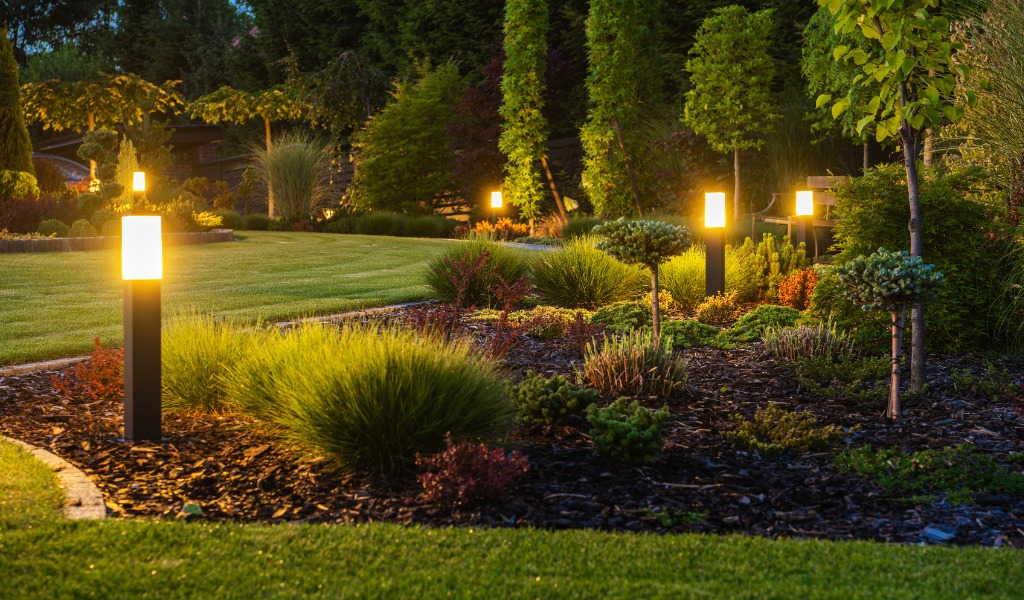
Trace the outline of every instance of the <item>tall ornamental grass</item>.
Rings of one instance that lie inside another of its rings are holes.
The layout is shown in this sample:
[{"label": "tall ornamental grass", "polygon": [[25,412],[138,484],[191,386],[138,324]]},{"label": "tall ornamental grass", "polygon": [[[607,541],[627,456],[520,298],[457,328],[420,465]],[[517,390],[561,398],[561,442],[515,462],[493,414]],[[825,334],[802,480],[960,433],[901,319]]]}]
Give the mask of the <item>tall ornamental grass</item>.
[{"label": "tall ornamental grass", "polygon": [[648,329],[628,333],[620,337],[605,338],[600,345],[595,341],[587,345],[582,368],[577,371],[577,379],[580,384],[618,395],[650,395],[666,398],[686,388],[687,374],[685,360],[673,356],[671,346],[653,344],[652,332]]},{"label": "tall ornamental grass", "polygon": [[693,309],[705,300],[706,284],[705,278],[706,264],[706,256],[703,244],[694,244],[680,255],[673,258],[661,267],[661,281],[663,289],[669,292],[676,304],[685,309]]},{"label": "tall ornamental grass", "polygon": [[[510,285],[528,274],[531,260],[524,251],[495,243],[491,241],[477,239],[469,242],[461,243],[453,243],[451,247],[436,256],[429,262],[425,276],[425,283],[437,298],[447,301],[455,301],[458,292],[457,283],[465,283],[465,296],[462,303],[467,306],[494,306],[497,300],[491,290],[499,283],[499,277]],[[456,266],[459,260],[469,265],[486,251],[487,259],[473,272],[460,271]]]},{"label": "tall ornamental grass", "polygon": [[269,149],[254,146],[254,169],[257,176],[271,190],[276,215],[288,218],[308,218],[317,203],[329,196],[330,154],[329,146],[321,140],[300,132],[289,132],[278,136]]},{"label": "tall ornamental grass", "polygon": [[567,239],[564,245],[558,250],[543,253],[532,265],[531,274],[536,293],[543,303],[566,308],[581,308],[590,309],[639,296],[647,281],[648,276],[642,267],[622,263],[594,247],[598,238],[592,235],[584,235]]}]

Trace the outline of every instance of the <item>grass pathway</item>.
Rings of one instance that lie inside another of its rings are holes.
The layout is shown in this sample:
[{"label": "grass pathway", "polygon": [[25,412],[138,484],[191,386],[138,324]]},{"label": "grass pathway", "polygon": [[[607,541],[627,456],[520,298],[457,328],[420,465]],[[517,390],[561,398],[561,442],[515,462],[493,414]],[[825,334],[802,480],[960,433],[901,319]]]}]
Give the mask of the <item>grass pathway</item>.
[{"label": "grass pathway", "polygon": [[[324,314],[425,298],[421,276],[425,263],[453,241],[384,237],[280,232],[239,232],[239,239],[232,243],[171,247],[165,250],[163,297],[165,318],[177,310],[195,308],[245,320],[280,320],[316,314]],[[0,255],[0,366],[85,353],[89,351],[96,336],[119,343],[122,339],[122,290],[119,249],[87,252]]]}]

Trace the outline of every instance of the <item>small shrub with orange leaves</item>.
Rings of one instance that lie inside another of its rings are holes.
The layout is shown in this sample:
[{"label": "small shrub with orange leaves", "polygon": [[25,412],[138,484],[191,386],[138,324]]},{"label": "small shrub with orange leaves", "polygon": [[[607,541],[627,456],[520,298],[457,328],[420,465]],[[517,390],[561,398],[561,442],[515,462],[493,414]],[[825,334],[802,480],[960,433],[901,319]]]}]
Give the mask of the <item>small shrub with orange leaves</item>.
[{"label": "small shrub with orange leaves", "polygon": [[481,234],[486,234],[497,240],[510,240],[529,236],[529,226],[524,224],[517,224],[507,217],[503,217],[493,224],[488,221],[481,221],[476,223],[474,229],[474,233]]},{"label": "small shrub with orange leaves", "polygon": [[95,347],[88,360],[78,363],[68,372],[52,378],[54,388],[57,392],[94,401],[124,396],[124,360],[122,348],[103,348],[99,336],[94,341]]},{"label": "small shrub with orange leaves", "polygon": [[779,281],[778,294],[780,303],[802,311],[807,308],[815,285],[818,279],[817,271],[811,268],[806,268],[793,271]]}]

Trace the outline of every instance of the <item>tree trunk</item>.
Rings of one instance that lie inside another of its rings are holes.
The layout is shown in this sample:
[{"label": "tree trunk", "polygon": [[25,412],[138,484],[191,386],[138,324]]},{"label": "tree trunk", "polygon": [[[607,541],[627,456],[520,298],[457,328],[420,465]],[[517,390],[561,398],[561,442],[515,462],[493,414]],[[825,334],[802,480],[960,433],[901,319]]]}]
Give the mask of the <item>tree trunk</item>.
[{"label": "tree trunk", "polygon": [[546,157],[542,155],[541,160],[541,164],[549,185],[558,209],[560,217],[563,222],[567,222],[568,218],[566,210],[561,196],[558,192],[556,185],[548,164]]},{"label": "tree trunk", "polygon": [[863,145],[863,174],[866,176],[868,173],[870,167],[869,150],[869,142],[864,140]]},{"label": "tree trunk", "polygon": [[660,314],[658,278],[658,268],[655,264],[651,269],[652,305],[652,316],[653,344],[656,348],[660,343]]},{"label": "tree trunk", "polygon": [[[932,167],[934,158],[934,130],[930,129],[926,129],[924,138],[922,158],[924,167],[929,170]],[[925,176],[928,177],[928,172],[926,171]]]},{"label": "tree trunk", "polygon": [[740,151],[738,148],[734,150],[734,209],[733,220],[738,220],[740,213],[740,199],[741,191],[740,168]]},{"label": "tree trunk", "polygon": [[[921,210],[918,172],[916,162],[918,151],[919,137],[904,117],[900,129],[903,146],[908,189],[910,219],[908,225],[910,237],[910,256],[923,256],[923,242],[921,228]],[[926,356],[925,351],[926,327],[922,303],[915,303],[912,308],[912,345],[911,368],[911,388],[917,390],[923,386],[926,378]],[[906,82],[901,82],[899,87],[901,109],[908,103],[908,91]]]},{"label": "tree trunk", "polygon": [[892,355],[890,389],[887,413],[889,418],[895,420],[900,418],[901,411],[899,397],[900,375],[899,359],[901,353],[907,306],[902,304],[898,311],[892,311]]},{"label": "tree trunk", "polygon": [[640,193],[626,148],[620,125],[617,117],[613,117],[612,122],[620,147],[623,153],[623,159],[629,181],[639,217],[643,218]]},{"label": "tree trunk", "polygon": [[[268,173],[267,189],[268,193],[268,216],[273,219],[274,213],[274,204],[273,193],[269,175]],[[266,147],[268,158],[271,152],[271,122],[269,117],[264,117],[265,125]]]},{"label": "tree trunk", "polygon": [[[93,112],[88,112],[88,131],[93,132],[95,129],[95,116]],[[97,165],[94,160],[90,160],[90,182],[96,178],[96,169]]]}]

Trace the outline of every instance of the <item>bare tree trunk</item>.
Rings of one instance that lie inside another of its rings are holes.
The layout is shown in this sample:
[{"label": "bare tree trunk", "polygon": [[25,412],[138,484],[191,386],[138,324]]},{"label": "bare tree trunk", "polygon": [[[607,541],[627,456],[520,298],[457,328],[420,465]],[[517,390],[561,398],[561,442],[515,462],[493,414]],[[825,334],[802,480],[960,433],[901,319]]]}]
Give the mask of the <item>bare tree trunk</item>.
[{"label": "bare tree trunk", "polygon": [[863,145],[863,174],[867,175],[870,167],[869,150],[869,142],[864,140]]},{"label": "bare tree trunk", "polygon": [[553,177],[548,164],[546,157],[542,155],[541,160],[541,164],[545,174],[558,209],[560,217],[564,224],[568,219],[567,213],[561,195],[559,194]]},{"label": "bare tree trunk", "polygon": [[[934,158],[934,130],[928,128],[925,132],[925,136],[923,142],[923,150],[922,154],[923,164],[926,169],[930,169],[932,167]],[[929,177],[927,171],[924,176]]]},{"label": "bare tree trunk", "polygon": [[620,125],[617,117],[613,117],[612,122],[620,147],[623,153],[623,158],[632,192],[638,213],[639,218],[643,218],[643,210],[642,210],[640,193],[626,148]]},{"label": "bare tree trunk", "polygon": [[[908,225],[910,237],[910,256],[923,256],[923,242],[921,228],[921,212],[919,182],[919,175],[916,162],[918,151],[919,136],[904,117],[902,121],[901,132],[908,189],[910,219]],[[911,389],[918,390],[924,385],[926,377],[926,352],[925,348],[926,328],[922,303],[915,303],[912,308],[912,345],[911,368]],[[908,103],[908,91],[906,82],[901,82],[899,86],[901,109]]]},{"label": "bare tree trunk", "polygon": [[652,298],[652,318],[653,340],[653,345],[656,346],[660,345],[660,314],[658,278],[658,268],[656,264],[651,268]]},{"label": "bare tree trunk", "polygon": [[741,179],[740,178],[740,153],[739,149],[734,149],[734,209],[733,220],[737,220],[740,214]]},{"label": "bare tree trunk", "polygon": [[901,352],[907,309],[906,305],[901,305],[898,311],[892,311],[892,355],[890,389],[887,413],[889,418],[895,420],[900,418],[901,410],[899,397],[900,375],[899,361]]},{"label": "bare tree trunk", "polygon": [[[265,117],[266,150],[268,155],[268,160],[271,152],[271,122],[269,117]],[[273,219],[274,213],[274,203],[272,187],[269,176],[268,177],[267,185],[268,187],[268,216]]]},{"label": "bare tree trunk", "polygon": [[[91,132],[95,130],[95,114],[92,112],[88,112],[88,131]],[[94,160],[90,160],[90,182],[96,178],[96,172],[97,164]]]}]

